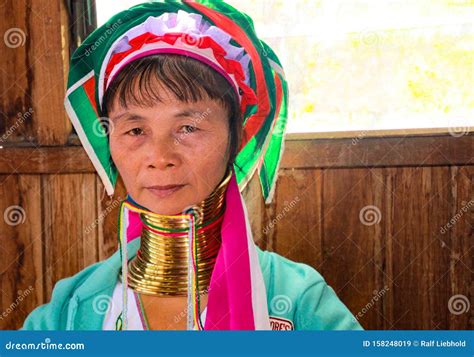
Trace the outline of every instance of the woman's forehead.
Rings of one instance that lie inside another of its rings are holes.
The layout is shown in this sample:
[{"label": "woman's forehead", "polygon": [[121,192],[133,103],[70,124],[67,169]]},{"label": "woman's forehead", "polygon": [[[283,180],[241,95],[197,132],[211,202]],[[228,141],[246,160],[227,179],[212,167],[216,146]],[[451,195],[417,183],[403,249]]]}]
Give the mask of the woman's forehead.
[{"label": "woman's forehead", "polygon": [[206,99],[190,103],[177,100],[165,102],[158,102],[151,106],[128,105],[127,107],[123,107],[118,104],[110,114],[110,118],[117,124],[126,121],[133,121],[143,120],[160,117],[166,117],[175,119],[186,118],[215,118],[226,114],[225,108],[216,100]]},{"label": "woman's forehead", "polygon": [[[140,87],[141,81],[138,80],[134,81],[133,86],[128,90],[124,91],[123,95],[114,95],[111,108],[108,112],[127,111],[141,109],[152,109],[155,107],[166,108],[175,107],[182,111],[185,108],[189,108],[189,110],[202,111],[208,108],[214,110],[218,107],[225,109],[224,101],[217,98],[210,98],[204,90],[198,94],[196,93],[195,99],[189,98],[186,100],[181,99],[171,90],[163,84],[160,80],[153,78],[146,88]],[[151,87],[152,92],[149,91]]]}]

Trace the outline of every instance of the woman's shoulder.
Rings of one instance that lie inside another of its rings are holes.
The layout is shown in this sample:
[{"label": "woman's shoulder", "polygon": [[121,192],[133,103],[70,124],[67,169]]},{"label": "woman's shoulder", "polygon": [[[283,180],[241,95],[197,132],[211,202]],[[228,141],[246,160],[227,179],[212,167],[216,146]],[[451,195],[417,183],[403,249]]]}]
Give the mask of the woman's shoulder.
[{"label": "woman's shoulder", "polygon": [[315,269],[311,266],[304,263],[293,261],[275,252],[271,252],[266,250],[263,250],[257,246],[257,249],[260,265],[265,278],[266,277],[274,279],[281,280],[280,284],[295,285],[302,287],[302,286],[320,283],[325,281],[322,275]]},{"label": "woman's shoulder", "polygon": [[306,264],[293,261],[276,253],[263,250],[257,247],[258,256],[266,287],[269,312],[271,323],[273,329],[317,330],[360,330],[363,329],[354,316],[339,298],[334,290],[317,270]]}]

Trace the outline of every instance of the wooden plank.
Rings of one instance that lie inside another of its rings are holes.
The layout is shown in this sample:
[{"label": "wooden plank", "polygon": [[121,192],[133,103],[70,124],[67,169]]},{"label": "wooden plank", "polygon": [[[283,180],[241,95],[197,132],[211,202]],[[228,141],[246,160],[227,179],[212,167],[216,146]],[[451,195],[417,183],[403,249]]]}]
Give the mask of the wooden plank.
[{"label": "wooden plank", "polygon": [[0,329],[17,329],[21,327],[27,315],[36,307],[45,302],[43,291],[43,283],[44,279],[42,271],[43,258],[42,253],[42,229],[40,179],[37,175],[11,175],[9,176],[0,176],[0,213],[2,217],[0,223]]},{"label": "wooden plank", "polygon": [[43,213],[45,228],[45,257],[46,295],[49,300],[55,283],[60,279],[71,276],[88,266],[98,261],[97,216],[96,218],[97,206],[96,179],[94,174],[72,175],[66,174],[64,175],[44,175],[42,184],[44,193],[43,206]]},{"label": "wooden plank", "polygon": [[95,171],[87,155],[82,147],[36,147],[34,148],[6,148],[0,149],[0,173],[10,173],[33,174],[43,173],[44,174],[87,173],[94,173]]},{"label": "wooden plank", "polygon": [[0,110],[2,118],[0,126],[0,142],[28,142],[43,145],[62,145],[66,143],[72,127],[65,114],[63,103],[66,84],[69,57],[68,50],[68,21],[64,2],[41,0],[23,0],[11,2],[6,6],[0,7],[0,14],[3,19],[0,29],[3,34],[8,32],[10,41],[2,41],[0,47],[2,54],[0,61],[1,77],[0,91],[2,95],[0,101]]},{"label": "wooden plank", "polygon": [[[447,135],[450,133],[451,128],[447,127],[442,128],[410,128],[406,129],[402,128],[397,129],[365,130],[332,131],[322,132],[296,132],[286,133],[286,138],[290,140],[302,140],[325,139],[332,139],[345,138],[354,139],[358,141],[364,138],[385,137],[383,138],[391,137],[414,136],[418,137],[422,136]],[[469,131],[469,128],[465,129]]]},{"label": "wooden plank", "polygon": [[34,75],[34,80],[31,86],[31,97],[35,113],[34,128],[38,145],[65,145],[73,126],[68,119],[63,105],[69,67],[69,27],[65,2],[61,1],[37,0],[30,0],[27,5],[30,13],[30,40],[31,46],[28,56],[28,63],[29,69]]},{"label": "wooden plank", "polygon": [[385,181],[383,169],[336,169],[334,170],[325,170],[323,176],[322,215],[323,243],[322,241],[323,259],[320,271],[342,300],[365,328],[381,328],[383,324],[383,301],[387,293],[384,282],[383,263],[384,246],[383,227],[389,218],[390,212],[386,210],[390,205],[385,186]]},{"label": "wooden plank", "polygon": [[474,188],[473,190],[474,167],[471,166],[467,167],[452,167],[450,170],[451,177],[450,214],[451,219],[442,226],[440,230],[445,231],[444,235],[449,235],[450,241],[450,245],[445,247],[450,251],[449,274],[449,300],[444,302],[444,311],[448,310],[448,325],[446,328],[457,330],[466,329],[472,330],[474,327],[474,310],[472,306],[474,291],[474,249],[473,234],[472,230],[474,225]]},{"label": "wooden plank", "polygon": [[285,152],[282,159],[281,168],[326,168],[359,167],[413,166],[454,165],[469,165],[474,163],[474,134],[457,137],[447,135],[427,137],[409,136],[381,138],[326,139],[300,140],[285,140]]},{"label": "wooden plank", "polygon": [[321,193],[322,187],[321,170],[282,170],[277,182],[274,213],[265,224],[264,230],[269,234],[274,234],[274,240],[268,248],[290,259],[305,263],[317,268],[321,266],[323,260],[321,243],[323,235],[321,221]]},{"label": "wooden plank", "polygon": [[29,54],[32,45],[30,36],[31,32],[29,19],[31,15],[30,10],[26,5],[26,1],[10,1],[0,8],[0,16],[2,20],[0,24],[0,33],[4,36],[0,42],[0,88],[0,144],[6,142],[35,141],[33,125],[34,110],[31,98],[31,86],[33,79],[33,73],[29,65]]},{"label": "wooden plank", "polygon": [[119,248],[118,243],[118,217],[120,210],[120,204],[126,197],[127,192],[120,176],[119,176],[113,197],[107,196],[104,186],[98,177],[96,179],[97,192],[99,193],[98,197],[99,203],[98,205],[99,209],[98,215],[101,221],[99,232],[99,259],[102,260],[108,258]]},{"label": "wooden plank", "polygon": [[395,303],[393,291],[396,286],[393,280],[393,248],[392,233],[394,229],[394,220],[393,222],[394,210],[398,209],[394,205],[394,183],[397,172],[397,168],[384,168],[382,171],[383,175],[384,191],[383,213],[385,218],[382,222],[382,232],[381,243],[382,245],[380,254],[376,254],[375,260],[383,276],[382,279],[383,283],[378,290],[384,292],[383,297],[381,300],[382,309],[376,310],[380,317],[376,326],[370,326],[371,329],[390,330],[395,320],[393,306]]},{"label": "wooden plank", "polygon": [[262,248],[266,248],[266,237],[263,231],[264,226],[264,217],[263,213],[265,209],[264,201],[257,172],[255,172],[251,179],[242,193],[243,198],[246,206],[249,218],[251,228],[253,235],[254,240],[257,245]]},{"label": "wooden plank", "polygon": [[397,169],[393,190],[394,209],[393,214],[393,231],[391,232],[392,258],[388,263],[392,265],[392,274],[390,278],[394,281],[392,315],[393,320],[389,321],[388,329],[446,329],[448,312],[446,302],[449,297],[449,271],[450,253],[446,246],[450,246],[449,236],[441,235],[440,228],[449,220],[450,212],[449,192],[451,183],[449,167],[424,167],[415,169],[409,168],[403,168]]}]

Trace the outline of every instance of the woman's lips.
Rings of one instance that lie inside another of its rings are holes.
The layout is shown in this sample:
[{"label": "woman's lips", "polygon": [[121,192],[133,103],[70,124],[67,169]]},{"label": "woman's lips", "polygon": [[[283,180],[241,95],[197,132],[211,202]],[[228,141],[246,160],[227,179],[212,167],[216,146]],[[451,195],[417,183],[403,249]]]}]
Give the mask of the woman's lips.
[{"label": "woman's lips", "polygon": [[166,188],[148,187],[147,188],[150,192],[157,196],[161,198],[163,198],[167,197],[171,195],[175,192],[179,190],[185,186],[183,185],[177,185],[175,186],[166,186]]}]

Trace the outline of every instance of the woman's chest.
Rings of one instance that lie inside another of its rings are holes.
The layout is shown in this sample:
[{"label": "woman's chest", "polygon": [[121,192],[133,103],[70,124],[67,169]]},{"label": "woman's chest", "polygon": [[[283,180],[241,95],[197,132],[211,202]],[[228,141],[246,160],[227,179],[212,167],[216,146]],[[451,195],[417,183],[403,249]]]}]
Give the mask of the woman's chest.
[{"label": "woman's chest", "polygon": [[142,295],[141,299],[144,313],[150,330],[187,330],[187,303],[180,301],[169,301],[169,299],[164,300],[161,298],[151,297]]},{"label": "woman's chest", "polygon": [[[138,294],[138,298],[149,329],[152,330],[187,330],[187,314],[188,310],[187,301],[187,297],[162,297]],[[207,304],[207,295],[205,295],[200,298],[200,313],[202,313]]]}]

